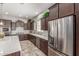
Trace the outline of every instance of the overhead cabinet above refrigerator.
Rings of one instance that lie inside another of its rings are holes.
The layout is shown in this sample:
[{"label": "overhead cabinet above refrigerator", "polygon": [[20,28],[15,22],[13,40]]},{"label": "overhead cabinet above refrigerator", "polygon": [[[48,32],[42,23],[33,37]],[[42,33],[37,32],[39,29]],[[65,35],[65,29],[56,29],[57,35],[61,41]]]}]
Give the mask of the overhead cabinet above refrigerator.
[{"label": "overhead cabinet above refrigerator", "polygon": [[69,16],[67,17],[66,17],[54,20],[50,21],[49,21],[48,25],[49,29],[48,28],[49,34],[49,46],[61,52],[62,53],[66,54],[67,55],[74,55],[74,46],[73,48],[74,44],[73,42],[75,39],[74,40],[75,35],[74,37],[75,33],[74,35],[74,28],[75,30],[74,25],[74,16]]}]

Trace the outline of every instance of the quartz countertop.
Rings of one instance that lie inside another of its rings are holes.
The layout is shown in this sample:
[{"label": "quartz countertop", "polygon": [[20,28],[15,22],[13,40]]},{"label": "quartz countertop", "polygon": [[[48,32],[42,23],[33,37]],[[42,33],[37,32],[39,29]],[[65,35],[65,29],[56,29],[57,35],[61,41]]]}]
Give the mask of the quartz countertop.
[{"label": "quartz countertop", "polygon": [[43,39],[48,40],[48,36],[41,35],[32,33],[28,33],[31,35],[36,36]]},{"label": "quartz countertop", "polygon": [[0,40],[0,55],[7,55],[11,53],[18,52],[16,51],[21,51],[21,48],[18,36],[6,36]]},{"label": "quartz countertop", "polygon": [[26,31],[18,32],[14,31],[10,34],[12,35],[16,35],[23,34],[29,34],[35,36],[36,36],[43,39],[48,40],[48,36],[47,36],[40,34],[34,33],[30,33],[30,31],[28,30],[24,30]]}]

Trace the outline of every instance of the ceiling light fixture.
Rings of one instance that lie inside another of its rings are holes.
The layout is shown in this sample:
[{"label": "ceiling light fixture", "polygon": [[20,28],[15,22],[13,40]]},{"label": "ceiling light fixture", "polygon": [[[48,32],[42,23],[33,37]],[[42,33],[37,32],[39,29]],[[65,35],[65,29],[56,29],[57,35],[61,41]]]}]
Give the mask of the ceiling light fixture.
[{"label": "ceiling light fixture", "polygon": [[6,16],[8,13],[9,12],[5,12]]},{"label": "ceiling light fixture", "polygon": [[35,12],[35,14],[38,14],[38,12]]},{"label": "ceiling light fixture", "polygon": [[0,25],[3,25],[3,22],[1,20]]}]

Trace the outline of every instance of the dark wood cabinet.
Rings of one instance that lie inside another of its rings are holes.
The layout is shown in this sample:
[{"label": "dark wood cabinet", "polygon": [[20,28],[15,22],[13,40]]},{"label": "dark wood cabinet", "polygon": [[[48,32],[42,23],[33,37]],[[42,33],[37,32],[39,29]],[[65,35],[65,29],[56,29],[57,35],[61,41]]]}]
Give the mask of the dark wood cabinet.
[{"label": "dark wood cabinet", "polygon": [[11,27],[11,20],[0,19],[0,20],[3,24],[3,27]]},{"label": "dark wood cabinet", "polygon": [[47,56],[48,54],[48,41],[44,39],[40,39],[40,50],[43,51]]},{"label": "dark wood cabinet", "polygon": [[58,4],[57,4],[53,5],[53,6],[49,8],[49,18],[50,20],[58,18]]},{"label": "dark wood cabinet", "polygon": [[36,37],[31,35],[28,35],[28,39],[35,45],[36,45]]},{"label": "dark wood cabinet", "polygon": [[41,29],[44,30],[48,30],[48,22],[49,20],[50,22],[49,17],[44,17],[46,18],[42,18],[41,21]]},{"label": "dark wood cabinet", "polygon": [[59,3],[59,17],[61,17],[74,14],[74,3]]},{"label": "dark wood cabinet", "polygon": [[75,14],[79,14],[79,3],[75,3]]},{"label": "dark wood cabinet", "polygon": [[16,22],[16,27],[24,27],[24,22],[23,22],[19,20]]},{"label": "dark wood cabinet", "polygon": [[20,41],[27,40],[28,40],[27,34],[19,34],[19,39]]},{"label": "dark wood cabinet", "polygon": [[76,17],[76,55],[79,56],[79,14],[77,14]]},{"label": "dark wood cabinet", "polygon": [[28,20],[27,25],[27,30],[31,30],[31,20]]},{"label": "dark wood cabinet", "polygon": [[27,23],[24,23],[24,30],[27,30]]},{"label": "dark wood cabinet", "polygon": [[36,44],[37,48],[41,49],[40,48],[40,38],[38,37],[36,37]]},{"label": "dark wood cabinet", "polygon": [[16,30],[16,23],[14,22],[12,22],[11,25],[12,30]]},{"label": "dark wood cabinet", "polygon": [[42,18],[41,21],[41,30],[45,30],[45,18]]},{"label": "dark wood cabinet", "polygon": [[48,30],[48,27],[49,17],[46,17],[45,20],[45,30]]},{"label": "dark wood cabinet", "polygon": [[34,30],[34,22],[33,20],[30,24],[30,25],[31,28],[29,29]]}]

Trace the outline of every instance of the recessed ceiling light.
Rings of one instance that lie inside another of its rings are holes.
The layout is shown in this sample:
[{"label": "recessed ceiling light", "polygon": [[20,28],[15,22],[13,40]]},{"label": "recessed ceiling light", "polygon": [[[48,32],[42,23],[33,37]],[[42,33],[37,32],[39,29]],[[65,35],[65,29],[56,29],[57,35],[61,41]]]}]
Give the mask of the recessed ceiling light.
[{"label": "recessed ceiling light", "polygon": [[0,22],[0,25],[3,25],[3,22]]},{"label": "recessed ceiling light", "polygon": [[8,13],[9,12],[5,12],[6,16]]},{"label": "recessed ceiling light", "polygon": [[35,14],[38,14],[38,12],[35,12]]}]

